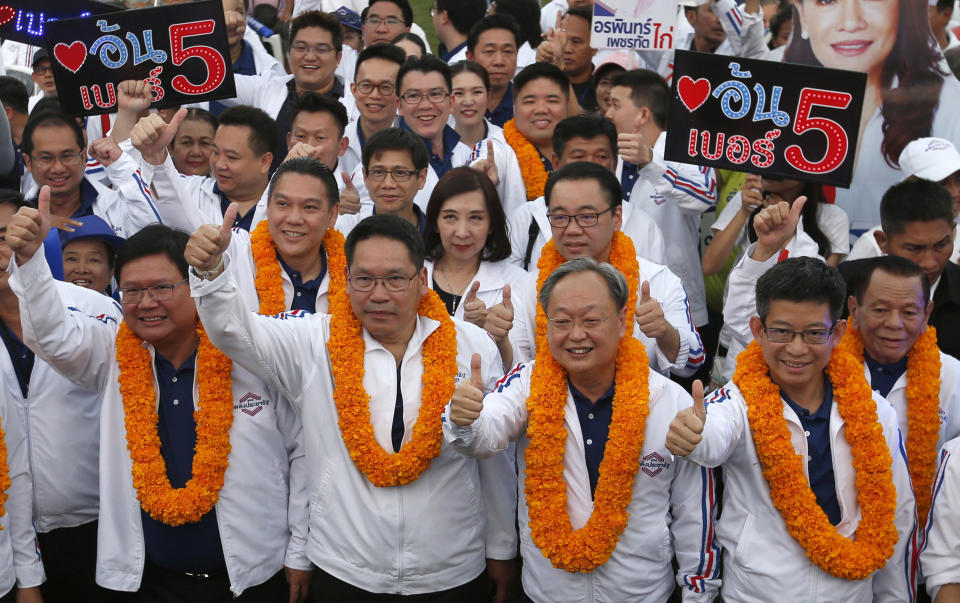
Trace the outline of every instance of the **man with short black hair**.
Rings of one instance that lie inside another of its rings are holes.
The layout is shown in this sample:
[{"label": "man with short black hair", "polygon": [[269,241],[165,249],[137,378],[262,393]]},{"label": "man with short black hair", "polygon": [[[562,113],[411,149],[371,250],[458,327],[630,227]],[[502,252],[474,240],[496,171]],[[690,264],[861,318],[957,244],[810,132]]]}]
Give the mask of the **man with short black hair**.
[{"label": "man with short black hair", "polygon": [[52,65],[48,51],[43,48],[39,48],[34,54],[31,61],[32,73],[31,78],[39,89],[37,93],[29,98],[28,105],[28,110],[32,112],[34,107],[38,101],[44,98],[51,98],[57,96],[57,90],[55,81],[52,70]]},{"label": "man with short black hair", "polygon": [[364,48],[378,43],[391,44],[395,37],[405,32],[409,32],[413,23],[413,11],[408,0],[370,0],[362,16],[363,24],[361,32]]},{"label": "man with short black hair", "polygon": [[484,0],[437,0],[430,11],[437,38],[446,52],[440,58],[450,65],[467,58],[467,36],[472,26],[485,17],[486,8]]},{"label": "man with short black hair", "polygon": [[954,0],[936,0],[936,2],[931,2],[928,8],[930,29],[940,48],[944,51],[960,46],[960,41],[952,31],[950,26],[954,7]]},{"label": "man with short black hair", "polygon": [[347,150],[343,158],[345,169],[349,166],[352,173],[362,162],[363,147],[368,139],[378,132],[395,125],[397,113],[397,91],[396,87],[397,75],[406,58],[404,51],[393,44],[382,44],[378,43],[367,47],[360,52],[356,64],[353,81],[349,86],[355,101],[359,116],[346,127],[345,135],[349,141]]},{"label": "man with short black hair", "polygon": [[518,50],[523,43],[521,31],[515,19],[510,14],[496,14],[486,16],[471,27],[467,40],[467,59],[476,62],[486,70],[490,80],[486,118],[499,127],[503,127],[505,123],[514,117],[514,89],[512,81],[516,73]]},{"label": "man with short black hair", "polygon": [[14,162],[12,167],[6,175],[0,176],[0,185],[11,190],[21,190],[21,179],[24,173],[24,163],[20,147],[22,136],[28,117],[28,107],[29,95],[27,89],[21,81],[11,76],[0,76],[0,102],[6,115],[11,140]]}]

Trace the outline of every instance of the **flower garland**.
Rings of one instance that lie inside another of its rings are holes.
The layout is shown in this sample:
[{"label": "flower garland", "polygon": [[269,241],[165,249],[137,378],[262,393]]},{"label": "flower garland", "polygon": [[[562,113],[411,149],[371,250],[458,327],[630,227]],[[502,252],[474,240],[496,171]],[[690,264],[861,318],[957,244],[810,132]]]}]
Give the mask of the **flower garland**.
[{"label": "flower garland", "polygon": [[[8,491],[11,485],[11,479],[9,473],[9,469],[7,453],[7,447],[5,439],[5,434],[1,426],[0,429],[0,519],[6,514],[5,504],[8,498]],[[2,530],[3,526],[0,526],[0,530]]]},{"label": "flower garland", "polygon": [[503,126],[504,137],[517,156],[519,162],[522,178],[526,188],[527,200],[531,201],[543,196],[549,174],[544,166],[537,148],[516,128],[515,119],[511,119]]},{"label": "flower garland", "polygon": [[539,345],[531,380],[531,392],[527,402],[529,417],[527,432],[529,444],[525,454],[526,468],[525,488],[532,540],[555,567],[570,572],[589,572],[608,561],[629,518],[627,508],[632,499],[634,481],[638,470],[649,407],[648,360],[643,344],[627,334],[621,339],[616,360],[615,395],[612,403],[613,413],[603,459],[600,466],[592,513],[584,526],[576,530],[572,528],[567,508],[567,487],[564,477],[564,455],[567,433],[564,422],[567,393],[567,373],[553,357],[546,344]]},{"label": "flower garland", "polygon": [[[934,327],[928,326],[908,352],[906,397],[908,428],[906,447],[908,466],[917,506],[919,523],[919,532],[923,532],[932,496],[932,485],[937,466],[937,445],[940,425],[939,404],[941,360]],[[860,364],[863,373],[864,354],[863,341],[857,329],[848,328],[839,347],[852,354]]]},{"label": "flower garland", "polygon": [[[265,315],[277,315],[287,310],[282,283],[282,270],[277,257],[276,246],[270,233],[268,221],[263,219],[251,234],[251,249],[256,269],[255,286],[260,302],[259,313]],[[330,276],[329,292],[344,290],[346,262],[344,251],[344,236],[338,231],[330,227],[326,232],[322,242],[327,255],[327,269]]]},{"label": "flower garland", "polygon": [[438,295],[432,290],[421,298],[418,313],[441,324],[428,336],[423,346],[422,398],[417,420],[410,440],[396,453],[389,453],[376,442],[369,409],[369,397],[363,385],[365,347],[361,324],[354,314],[345,290],[332,291],[330,302],[331,328],[328,344],[335,386],[334,395],[342,438],[356,467],[377,487],[404,485],[415,481],[441,451],[442,437],[441,416],[455,389],[455,379],[458,369],[456,358],[457,343],[455,327]]},{"label": "flower garland", "polygon": [[154,519],[172,526],[198,522],[216,503],[223,484],[230,451],[230,430],[233,422],[232,361],[211,344],[200,323],[197,327],[198,345],[196,379],[199,389],[199,407],[194,413],[196,424],[196,443],[192,466],[192,477],[183,488],[172,488],[167,475],[166,464],[161,454],[157,425],[158,420],[151,354],[126,323],[121,323],[116,339],[117,359],[120,371],[118,380],[124,408],[127,445],[133,465],[132,470],[133,484],[142,507]]},{"label": "flower garland", "polygon": [[784,519],[789,533],[799,543],[813,563],[833,576],[850,580],[863,580],[877,569],[882,568],[893,553],[898,536],[894,521],[897,496],[892,477],[892,459],[877,418],[876,407],[862,369],[851,355],[838,348],[834,350],[826,370],[834,389],[838,412],[845,422],[845,438],[851,449],[856,476],[857,500],[861,510],[861,518],[853,540],[841,536],[818,504],[805,475],[802,460],[792,445],[790,432],[783,415],[783,404],[778,387],[771,381],[761,348],[755,340],[739,355],[733,380],[744,396],[748,409],[748,417],[758,457],[763,467],[763,475],[769,485],[771,500]]}]

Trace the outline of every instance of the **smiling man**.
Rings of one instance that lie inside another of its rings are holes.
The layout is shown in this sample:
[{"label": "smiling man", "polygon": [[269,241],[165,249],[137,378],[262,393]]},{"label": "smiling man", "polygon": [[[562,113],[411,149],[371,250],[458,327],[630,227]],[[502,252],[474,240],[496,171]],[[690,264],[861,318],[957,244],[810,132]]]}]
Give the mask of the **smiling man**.
[{"label": "smiling man", "polygon": [[364,16],[361,34],[365,48],[378,43],[390,44],[400,34],[410,31],[413,23],[413,10],[407,0],[370,0]]},{"label": "smiling man", "polygon": [[397,114],[397,75],[406,58],[402,49],[391,44],[374,44],[361,51],[357,59],[354,80],[350,85],[360,116],[348,125],[345,134],[348,141],[348,148],[344,156],[344,167],[352,172],[362,163],[363,148],[367,141],[378,132],[395,125]]}]

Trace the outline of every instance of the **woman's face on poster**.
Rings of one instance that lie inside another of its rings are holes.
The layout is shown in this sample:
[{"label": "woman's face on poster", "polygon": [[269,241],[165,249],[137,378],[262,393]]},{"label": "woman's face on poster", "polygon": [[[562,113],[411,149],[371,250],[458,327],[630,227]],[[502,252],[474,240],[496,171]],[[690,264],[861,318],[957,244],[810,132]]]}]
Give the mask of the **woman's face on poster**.
[{"label": "woman's face on poster", "polygon": [[895,44],[899,25],[899,0],[795,0],[803,31],[808,37],[813,52],[821,64],[827,67],[871,73],[879,73]]}]

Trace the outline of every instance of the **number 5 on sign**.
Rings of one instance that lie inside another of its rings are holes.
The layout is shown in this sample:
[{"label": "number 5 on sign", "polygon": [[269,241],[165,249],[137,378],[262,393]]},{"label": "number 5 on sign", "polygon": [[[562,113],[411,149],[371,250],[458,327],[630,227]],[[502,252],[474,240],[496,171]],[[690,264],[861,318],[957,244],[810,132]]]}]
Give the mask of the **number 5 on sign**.
[{"label": "number 5 on sign", "polygon": [[785,149],[785,160],[798,170],[811,173],[827,173],[833,171],[843,163],[848,153],[848,138],[844,129],[835,121],[821,117],[811,118],[810,114],[814,106],[821,106],[839,109],[847,109],[853,97],[849,93],[811,88],[804,88],[801,92],[793,128],[795,134],[802,134],[809,130],[821,131],[827,138],[827,148],[821,161],[813,163],[807,160],[800,145],[791,145]]},{"label": "number 5 on sign", "polygon": [[204,62],[207,72],[207,79],[200,84],[194,85],[183,75],[178,75],[171,80],[171,85],[174,90],[183,94],[194,95],[203,94],[215,89],[223,82],[226,72],[226,64],[222,54],[212,47],[204,45],[199,45],[188,47],[184,46],[185,38],[209,34],[215,30],[215,24],[212,19],[198,22],[183,23],[170,26],[169,31],[173,66],[179,66],[191,58],[198,58]]}]

